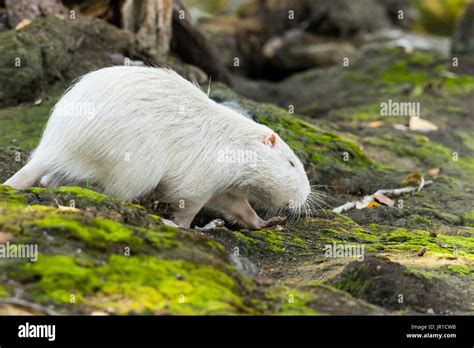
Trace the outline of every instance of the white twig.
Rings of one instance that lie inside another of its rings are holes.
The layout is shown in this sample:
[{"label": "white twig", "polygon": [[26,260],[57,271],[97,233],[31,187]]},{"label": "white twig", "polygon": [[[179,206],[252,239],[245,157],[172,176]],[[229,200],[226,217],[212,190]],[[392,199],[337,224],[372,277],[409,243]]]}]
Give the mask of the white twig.
[{"label": "white twig", "polygon": [[397,196],[417,191],[420,191],[423,187],[432,183],[432,180],[426,181],[422,180],[419,186],[413,186],[394,189],[381,189],[375,192],[374,194],[366,196],[361,200],[349,202],[342,205],[333,209],[332,211],[337,213],[341,213],[345,211],[349,210],[355,207],[364,207],[373,200],[375,195],[381,194],[389,196]]},{"label": "white twig", "polygon": [[0,299],[0,306],[5,304],[18,307],[23,309],[27,311],[40,313],[46,315],[58,315],[58,313],[53,310],[38,304],[32,303],[22,299],[16,298],[2,298],[4,299]]}]

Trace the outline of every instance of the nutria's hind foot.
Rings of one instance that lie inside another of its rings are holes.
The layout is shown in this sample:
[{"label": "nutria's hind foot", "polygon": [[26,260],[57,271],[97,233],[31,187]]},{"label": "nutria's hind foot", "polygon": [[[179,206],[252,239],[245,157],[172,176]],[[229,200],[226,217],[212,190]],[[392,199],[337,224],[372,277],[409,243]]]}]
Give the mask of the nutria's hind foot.
[{"label": "nutria's hind foot", "polygon": [[167,219],[162,218],[162,223],[163,221],[164,225],[172,227],[180,227],[179,225],[172,221]]},{"label": "nutria's hind foot", "polygon": [[47,187],[51,188],[60,186],[60,181],[52,174],[48,174],[41,177],[40,182],[40,184],[42,187],[49,188]]},{"label": "nutria's hind foot", "polygon": [[3,185],[10,186],[16,189],[20,190],[27,189],[34,185],[36,181],[40,178],[42,174],[42,170],[36,166],[33,162],[28,163],[22,168],[14,175],[6,181]]},{"label": "nutria's hind foot", "polygon": [[204,205],[204,203],[196,202],[192,201],[188,201],[184,203],[182,209],[179,205],[175,206],[174,211],[172,215],[172,219],[174,223],[176,223],[180,227],[184,228],[189,229],[194,218]]}]

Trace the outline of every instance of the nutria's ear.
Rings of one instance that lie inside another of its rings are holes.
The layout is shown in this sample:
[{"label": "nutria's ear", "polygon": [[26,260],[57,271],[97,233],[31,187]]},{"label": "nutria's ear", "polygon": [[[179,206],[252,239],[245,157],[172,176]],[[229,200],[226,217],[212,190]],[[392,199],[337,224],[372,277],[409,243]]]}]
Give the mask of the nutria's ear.
[{"label": "nutria's ear", "polygon": [[276,134],[273,131],[270,135],[266,136],[264,140],[264,144],[273,148],[276,144],[277,138]]}]

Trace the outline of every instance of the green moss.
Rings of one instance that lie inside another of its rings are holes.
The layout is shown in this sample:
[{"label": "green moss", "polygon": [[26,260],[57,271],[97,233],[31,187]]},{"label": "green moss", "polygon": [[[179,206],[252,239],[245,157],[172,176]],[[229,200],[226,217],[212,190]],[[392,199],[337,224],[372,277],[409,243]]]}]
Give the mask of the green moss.
[{"label": "green moss", "polygon": [[443,82],[444,88],[449,91],[453,94],[463,94],[468,93],[474,91],[474,77],[469,75],[455,75],[444,79]]},{"label": "green moss", "polygon": [[212,0],[203,2],[198,0],[186,0],[185,2],[188,7],[202,12],[208,15],[216,15],[226,13],[228,13],[231,6],[231,0]]},{"label": "green moss", "polygon": [[71,236],[85,242],[89,245],[101,248],[105,248],[114,243],[121,243],[134,248],[138,248],[142,243],[141,239],[135,236],[132,230],[126,228],[119,224],[109,220],[101,218],[96,218],[86,221],[79,218],[61,216],[59,215],[53,215],[32,221],[36,226],[48,229],[56,233],[63,233]]},{"label": "green moss", "polygon": [[239,245],[243,250],[244,254],[251,255],[264,251],[275,253],[281,253],[284,251],[283,248],[285,244],[285,239],[284,235],[278,232],[268,229],[263,230],[251,231],[243,233],[238,231],[234,233],[234,237],[236,238],[239,243]]},{"label": "green moss", "polygon": [[79,264],[80,261],[76,262],[73,258],[61,255],[55,256],[51,256],[39,255],[37,263],[25,263],[15,270],[12,275],[21,281],[26,281],[38,277],[40,280],[32,285],[32,295],[34,299],[40,302],[57,302],[64,303],[69,302],[71,294],[77,295],[76,301],[80,302],[84,300],[83,293],[92,292],[100,283],[99,277],[91,272],[89,268]]},{"label": "green moss", "polygon": [[369,122],[370,121],[374,121],[380,119],[380,108],[377,113],[371,112],[366,112],[362,111],[356,112],[350,115],[350,119],[354,121],[360,122],[361,121],[365,121]]},{"label": "green moss", "polygon": [[251,255],[257,253],[259,249],[256,241],[245,234],[241,232],[236,231],[235,233],[234,231],[234,236],[238,242],[239,243],[239,247],[241,247],[244,254],[247,255]]},{"label": "green moss", "polygon": [[333,283],[334,286],[341,290],[349,293],[355,297],[358,298],[364,293],[365,288],[367,285],[366,281],[361,280],[356,277],[348,277]]},{"label": "green moss", "polygon": [[[320,130],[313,125],[281,109],[271,105],[265,104],[260,104],[255,115],[258,121],[274,129],[301,157],[312,160],[315,165],[326,164],[332,161],[338,163],[342,166],[370,166],[375,163],[371,162],[355,144],[344,140],[333,134],[324,132]],[[349,154],[349,161],[343,161],[343,153]]]},{"label": "green moss", "polygon": [[1,206],[16,207],[25,206],[26,204],[26,200],[25,196],[19,193],[18,193],[12,188],[8,186],[0,185],[0,208]]},{"label": "green moss", "polygon": [[410,69],[407,61],[400,61],[395,63],[382,72],[381,79],[384,82],[390,84],[403,84],[410,83],[414,85],[420,85],[424,84],[427,80],[429,75],[423,71],[414,71]]},{"label": "green moss", "polygon": [[474,90],[474,77],[469,75],[451,74],[447,75],[446,73],[449,69],[447,62],[439,63],[434,69],[432,66],[435,62],[434,56],[420,51],[416,51],[409,55],[404,55],[397,61],[380,73],[380,81],[385,84],[392,85],[404,84],[411,83],[414,87],[413,95],[417,96],[423,94],[423,88],[428,82],[432,82],[433,84],[442,86],[447,95],[456,95],[469,93]]},{"label": "green moss", "polygon": [[421,208],[414,208],[414,213],[422,215],[427,216],[431,218],[435,218],[449,224],[454,225],[459,225],[461,222],[461,218],[456,215],[444,212],[441,211],[437,209],[420,207]]},{"label": "green moss", "polygon": [[[109,265],[100,270],[107,282],[104,288],[105,296],[112,286],[111,295],[122,294],[127,297],[133,297],[138,293],[135,288],[149,287],[147,295],[149,303],[144,299],[135,299],[134,303],[142,308],[141,311],[166,309],[177,314],[222,313],[237,312],[241,310],[246,311],[241,299],[235,292],[235,283],[229,276],[208,266],[197,266],[185,261],[174,261],[162,260],[151,257],[129,258],[118,256],[112,256],[109,261]],[[179,303],[181,296],[183,303]]]},{"label": "green moss", "polygon": [[0,298],[9,297],[10,295],[10,293],[7,288],[1,285],[0,286]]},{"label": "green moss", "polygon": [[[178,233],[179,229],[169,226],[160,226],[159,229],[152,230],[141,228],[135,228],[135,230],[140,232],[139,235],[140,238],[145,238],[152,246],[161,250],[178,246],[180,244],[177,240]],[[211,245],[217,250],[219,249],[218,245]],[[210,244],[207,245],[211,246]]]},{"label": "green moss", "polygon": [[266,293],[263,305],[268,305],[268,303],[272,303],[273,305],[278,306],[278,315],[318,315],[319,313],[311,307],[312,302],[314,301],[316,297],[313,293],[306,291],[299,291],[295,289],[279,286]]},{"label": "green moss", "polygon": [[472,254],[474,254],[474,234],[469,237],[460,236],[448,235],[440,235],[442,234],[438,235],[438,239],[452,247],[456,247],[461,251]]},{"label": "green moss", "polygon": [[207,245],[212,248],[218,251],[223,252],[225,251],[225,247],[221,244],[215,241],[211,240],[210,240],[206,242],[206,246]]},{"label": "green moss", "polygon": [[416,215],[410,215],[409,218],[408,216],[409,226],[417,227],[415,226],[424,226],[424,228],[428,227],[433,225],[432,221],[429,219],[425,217],[418,215],[414,214]]},{"label": "green moss", "polygon": [[434,63],[435,61],[435,56],[431,53],[429,53],[422,51],[417,50],[412,53],[409,56],[407,60],[408,64],[413,66],[428,66]]},{"label": "green moss", "polygon": [[474,219],[474,209],[469,211],[468,211],[464,213],[464,218],[469,219]]},{"label": "green moss", "polygon": [[369,137],[364,140],[371,145],[382,147],[404,157],[411,157],[428,166],[435,167],[441,167],[449,163],[452,158],[452,151],[442,145],[431,142],[417,134],[404,134],[402,138],[389,135],[383,137]]},{"label": "green moss", "polygon": [[459,113],[463,112],[463,108],[457,105],[450,105],[447,107],[447,111],[450,113]]},{"label": "green moss", "polygon": [[77,200],[86,200],[91,202],[95,202],[99,203],[109,198],[107,196],[85,188],[68,186],[64,186],[51,189],[36,187],[29,189],[29,192],[39,195],[50,192],[56,194],[71,195]]},{"label": "green moss", "polygon": [[77,187],[71,187],[67,186],[69,187],[59,187],[55,189],[55,192],[60,193],[74,195],[78,198],[82,198],[90,200],[99,202],[104,200],[107,199],[107,196],[88,189]]},{"label": "green moss", "polygon": [[131,252],[136,252],[144,246],[144,241],[151,246],[160,250],[164,250],[177,245],[177,238],[178,229],[160,224],[150,229],[124,225],[111,220],[100,217],[92,217],[81,211],[67,211],[45,206],[31,206],[22,208],[5,208],[0,216],[0,228],[17,233],[19,238],[29,239],[36,235],[37,231],[45,230],[51,235],[68,241],[72,239],[93,248],[104,250],[122,250],[126,247],[130,248]]},{"label": "green moss", "polygon": [[49,116],[50,110],[56,102],[58,98],[52,98],[45,101],[41,105],[37,106],[30,104],[24,104],[17,106],[0,109],[0,129],[3,129],[0,133],[0,145],[5,147],[14,145],[26,150],[32,150],[37,146],[45,124]]},{"label": "green moss", "polygon": [[249,233],[254,239],[258,240],[263,242],[261,246],[264,250],[267,250],[278,253],[283,252],[284,239],[285,239],[283,235],[277,232],[272,230],[267,229],[265,230],[253,231]]},{"label": "green moss", "polygon": [[463,174],[468,177],[473,177],[474,175],[474,158],[468,157],[464,157],[458,156],[458,159],[455,161],[453,161],[454,166],[458,168],[462,174]]},{"label": "green moss", "polygon": [[[143,206],[129,202],[120,201],[109,197],[101,193],[82,187],[62,186],[63,187],[47,188],[34,187],[28,190],[24,191],[26,194],[31,193],[38,197],[36,200],[30,196],[29,200],[33,202],[39,200],[42,204],[47,203],[57,205],[55,201],[64,202],[65,206],[73,202],[75,207],[82,209],[87,209],[91,208],[106,213],[107,211],[120,210],[123,215],[125,210],[136,216],[141,215],[151,222],[155,222],[158,224],[162,225],[161,217],[155,216],[148,214]],[[117,212],[111,215],[117,215]]]},{"label": "green moss", "polygon": [[243,304],[236,292],[236,286],[231,277],[209,266],[201,266],[180,260],[165,260],[150,256],[129,257],[111,254],[104,265],[97,265],[82,259],[76,259],[60,255],[52,256],[40,255],[37,263],[25,263],[14,272],[21,275],[22,282],[28,282],[32,279],[40,279],[30,285],[30,294],[33,299],[41,303],[52,303],[66,305],[70,303],[71,295],[74,295],[76,303],[82,303],[93,308],[111,310],[118,313],[128,313],[133,311],[143,313],[164,310],[174,314],[184,314],[250,312]]},{"label": "green moss", "polygon": [[428,253],[437,254],[441,256],[452,256],[463,257],[469,259],[474,259],[474,241],[472,237],[455,236],[439,234],[436,237],[427,231],[415,229],[408,229],[396,227],[377,225],[373,224],[368,226],[372,231],[380,236],[380,240],[377,244],[383,247],[385,251],[390,251],[395,252],[404,251],[416,253],[423,248],[428,248]]},{"label": "green moss", "polygon": [[447,267],[448,271],[453,272],[460,275],[467,276],[471,275],[474,279],[474,270],[472,267],[468,267],[459,265],[450,265]]},{"label": "green moss", "polygon": [[295,247],[305,249],[307,246],[307,242],[302,239],[297,237],[294,237],[290,239],[290,245]]}]

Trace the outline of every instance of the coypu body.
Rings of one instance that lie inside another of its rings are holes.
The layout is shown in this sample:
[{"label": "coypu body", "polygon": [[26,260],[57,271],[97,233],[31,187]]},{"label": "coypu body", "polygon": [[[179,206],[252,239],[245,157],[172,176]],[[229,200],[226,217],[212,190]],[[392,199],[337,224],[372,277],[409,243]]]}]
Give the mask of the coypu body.
[{"label": "coypu body", "polygon": [[228,217],[250,228],[260,228],[282,221],[278,217],[267,221],[260,219],[248,202],[256,201],[266,208],[302,207],[310,194],[310,186],[302,164],[285,142],[270,129],[210,99],[200,88],[168,69],[124,66],[106,68],[87,74],[67,91],[53,109],[40,142],[26,165],[4,184],[19,189],[29,188],[39,180],[43,186],[56,186],[62,183],[87,180],[96,183],[108,195],[124,200],[134,199],[156,190],[160,201],[171,203],[174,208],[174,221],[180,226],[189,227],[193,218],[204,206],[222,212]]}]

